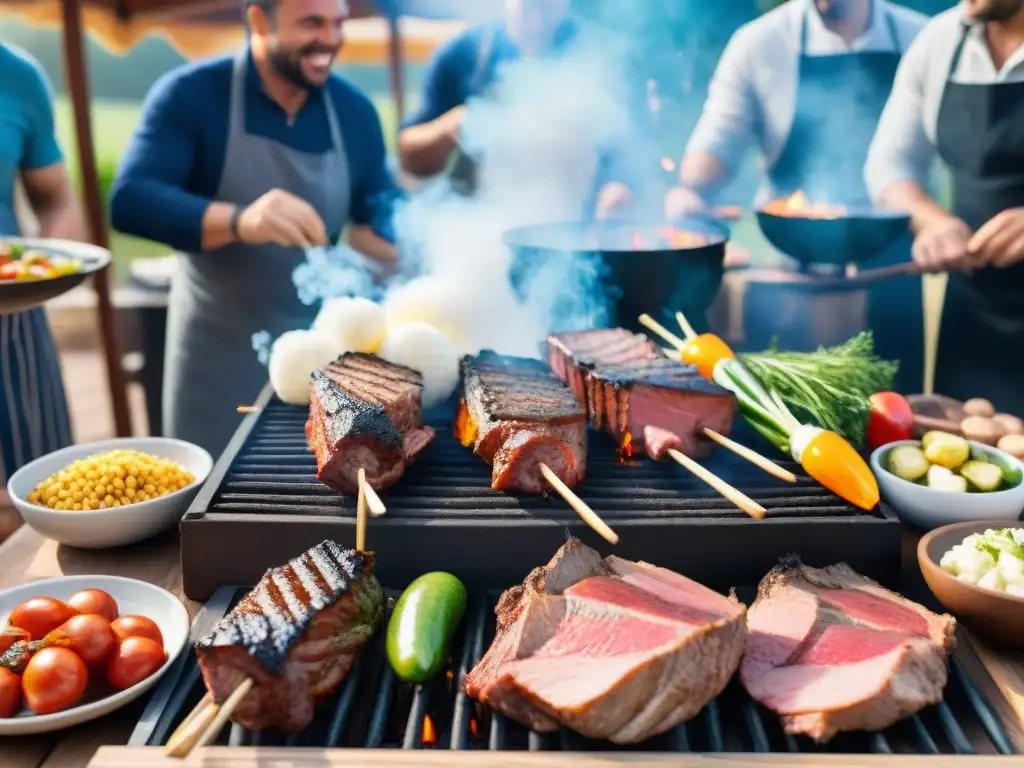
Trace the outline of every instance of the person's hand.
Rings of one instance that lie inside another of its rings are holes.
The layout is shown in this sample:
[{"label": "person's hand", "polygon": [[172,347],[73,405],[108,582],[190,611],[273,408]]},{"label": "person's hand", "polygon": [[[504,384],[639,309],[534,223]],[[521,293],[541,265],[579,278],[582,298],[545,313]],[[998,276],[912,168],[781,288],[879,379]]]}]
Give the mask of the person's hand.
[{"label": "person's hand", "polygon": [[1024,206],[1002,211],[987,222],[970,238],[967,248],[974,266],[1005,267],[1021,262],[1024,258]]},{"label": "person's hand", "polygon": [[460,105],[453,108],[444,114],[442,118],[445,131],[452,141],[458,142],[461,136],[461,130],[467,110],[466,105]]},{"label": "person's hand", "polygon": [[967,268],[972,266],[968,252],[968,243],[971,239],[972,233],[970,227],[963,221],[951,215],[946,215],[925,224],[915,238],[912,250],[913,261],[925,271],[946,271]]},{"label": "person's hand", "polygon": [[595,216],[599,220],[608,219],[620,214],[623,210],[632,200],[632,195],[630,189],[622,183],[612,182],[607,184],[600,190],[596,204]]},{"label": "person's hand", "polygon": [[700,195],[685,187],[674,187],[667,193],[665,201],[665,218],[670,221],[703,212],[707,206],[705,201]]},{"label": "person's hand", "polygon": [[316,211],[309,203],[281,189],[273,189],[263,195],[243,211],[238,220],[238,238],[244,243],[252,245],[271,243],[286,247],[302,247],[327,246],[327,238],[325,225]]}]

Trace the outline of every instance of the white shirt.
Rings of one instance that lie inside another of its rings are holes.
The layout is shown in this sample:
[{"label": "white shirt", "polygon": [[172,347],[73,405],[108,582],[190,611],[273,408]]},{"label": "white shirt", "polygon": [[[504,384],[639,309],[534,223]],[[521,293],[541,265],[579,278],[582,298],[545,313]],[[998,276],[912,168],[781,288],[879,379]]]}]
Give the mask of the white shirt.
[{"label": "white shirt", "polygon": [[933,18],[913,43],[901,62],[891,95],[885,108],[869,152],[865,170],[865,180],[872,198],[877,201],[888,187],[897,182],[911,179],[926,185],[936,154],[936,133],[939,111],[947,79],[960,83],[987,84],[1024,81],[1024,46],[1018,48],[998,72],[993,62],[984,35],[984,24],[975,24],[969,29],[956,71],[950,74],[953,57],[963,30],[962,9],[957,6]]},{"label": "white shirt", "polygon": [[814,0],[791,0],[737,29],[723,52],[712,79],[702,115],[687,145],[686,153],[712,155],[729,170],[735,170],[750,147],[758,146],[766,167],[771,167],[782,152],[791,129],[795,113],[802,24],[806,19],[806,56],[823,56],[852,52],[882,52],[895,50],[887,14],[891,17],[896,33],[898,50],[903,53],[927,22],[926,16],[882,0],[873,0],[870,26],[849,48],[842,38],[827,28],[814,7]]}]

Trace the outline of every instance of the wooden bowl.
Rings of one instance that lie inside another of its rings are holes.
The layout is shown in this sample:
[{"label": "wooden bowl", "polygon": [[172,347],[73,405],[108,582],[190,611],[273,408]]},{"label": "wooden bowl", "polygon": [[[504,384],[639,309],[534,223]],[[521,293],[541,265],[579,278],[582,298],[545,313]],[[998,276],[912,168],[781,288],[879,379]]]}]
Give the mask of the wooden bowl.
[{"label": "wooden bowl", "polygon": [[938,566],[942,556],[969,535],[1013,526],[1005,521],[982,521],[953,524],[933,530],[924,536],[918,544],[918,562],[925,580],[937,600],[965,626],[994,645],[1024,651],[1024,598],[982,588],[959,581]]}]

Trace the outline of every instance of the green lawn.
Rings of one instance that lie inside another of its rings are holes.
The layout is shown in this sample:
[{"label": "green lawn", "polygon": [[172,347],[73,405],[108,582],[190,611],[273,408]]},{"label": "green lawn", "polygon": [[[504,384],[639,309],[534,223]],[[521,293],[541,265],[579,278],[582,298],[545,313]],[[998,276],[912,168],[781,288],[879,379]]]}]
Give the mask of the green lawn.
[{"label": "green lawn", "polygon": [[[93,137],[103,199],[107,200],[119,161],[138,122],[141,107],[140,103],[94,100],[92,106]],[[164,255],[170,251],[163,245],[112,232],[111,247],[117,281],[126,279],[128,263],[134,258]],[[78,183],[78,167],[72,107],[67,98],[60,96],[55,99],[55,113],[58,137],[69,158],[69,166],[76,188]],[[374,99],[381,118],[386,143],[392,148],[397,127],[394,103],[388,96]]]}]

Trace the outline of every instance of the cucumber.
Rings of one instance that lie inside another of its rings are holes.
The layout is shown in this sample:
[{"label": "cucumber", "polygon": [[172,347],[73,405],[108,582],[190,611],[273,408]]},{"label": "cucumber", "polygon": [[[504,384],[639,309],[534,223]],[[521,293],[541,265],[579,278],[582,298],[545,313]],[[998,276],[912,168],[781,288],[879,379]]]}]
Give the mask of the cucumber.
[{"label": "cucumber", "polygon": [[969,460],[960,469],[960,475],[970,483],[972,487],[982,492],[988,492],[997,491],[1003,480],[1000,468],[988,462],[976,460]]},{"label": "cucumber", "polygon": [[915,482],[925,476],[929,468],[929,463],[923,451],[916,446],[908,445],[901,445],[892,449],[888,458],[888,468],[894,475],[911,482]]},{"label": "cucumber", "polygon": [[397,677],[406,682],[417,684],[425,682],[435,675],[445,664],[450,643],[466,609],[467,595],[464,585],[453,575],[442,572],[432,572],[418,578],[403,592],[396,605],[388,626],[386,643],[388,659]]}]

